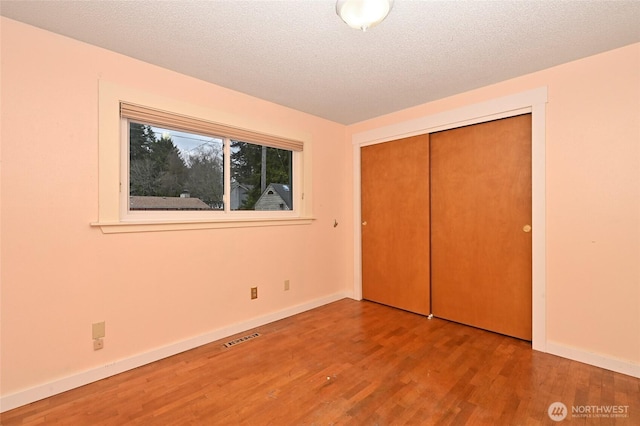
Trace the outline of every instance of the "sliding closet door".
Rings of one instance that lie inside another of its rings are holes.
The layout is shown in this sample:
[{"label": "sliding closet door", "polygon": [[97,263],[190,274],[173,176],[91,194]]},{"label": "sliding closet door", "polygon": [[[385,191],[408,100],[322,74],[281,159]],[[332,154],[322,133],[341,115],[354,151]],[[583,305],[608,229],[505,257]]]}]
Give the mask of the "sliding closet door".
[{"label": "sliding closet door", "polygon": [[361,148],[362,274],[363,298],[427,316],[430,312],[429,262],[429,135],[424,135],[368,146]]},{"label": "sliding closet door", "polygon": [[431,134],[430,142],[431,182],[431,264],[432,308],[435,316],[531,341],[532,332],[531,261],[531,116],[528,114]]}]

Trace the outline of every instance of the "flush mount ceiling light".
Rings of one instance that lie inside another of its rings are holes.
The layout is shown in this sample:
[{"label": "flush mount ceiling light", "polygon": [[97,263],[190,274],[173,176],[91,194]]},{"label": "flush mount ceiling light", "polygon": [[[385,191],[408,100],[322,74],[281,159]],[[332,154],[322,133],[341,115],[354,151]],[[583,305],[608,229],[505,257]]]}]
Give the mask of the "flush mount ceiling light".
[{"label": "flush mount ceiling light", "polygon": [[393,6],[393,0],[337,0],[336,7],[336,12],[346,24],[353,28],[364,31],[378,24],[384,20]]}]

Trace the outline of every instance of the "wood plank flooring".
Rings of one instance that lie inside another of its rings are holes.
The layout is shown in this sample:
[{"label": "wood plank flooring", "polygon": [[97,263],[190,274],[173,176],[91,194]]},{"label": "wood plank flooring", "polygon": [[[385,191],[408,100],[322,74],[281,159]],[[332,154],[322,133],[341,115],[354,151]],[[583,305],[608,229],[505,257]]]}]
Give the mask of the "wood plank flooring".
[{"label": "wood plank flooring", "polygon": [[[640,379],[531,350],[528,342],[437,319],[432,319],[369,302],[345,299],[136,369],[2,414],[2,425],[247,425],[541,425],[549,424],[596,425],[640,425]],[[626,418],[578,417],[571,414],[573,406],[613,406],[626,406]],[[557,400],[568,406],[569,416],[562,422],[552,421],[548,414],[549,405]],[[262,336],[225,349],[223,342],[258,331]]]}]

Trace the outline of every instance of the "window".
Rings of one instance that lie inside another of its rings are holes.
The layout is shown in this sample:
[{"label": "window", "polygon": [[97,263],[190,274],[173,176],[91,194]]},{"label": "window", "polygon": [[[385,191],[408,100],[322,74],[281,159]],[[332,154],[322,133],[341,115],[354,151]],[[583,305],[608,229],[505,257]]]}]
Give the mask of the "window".
[{"label": "window", "polygon": [[161,96],[101,80],[99,84],[98,220],[92,224],[107,233],[311,224],[311,141],[310,135],[297,129],[296,125],[278,120],[272,123],[262,117],[241,116]]},{"label": "window", "polygon": [[121,122],[125,133],[127,157],[124,163],[122,181],[127,183],[127,193],[123,195],[122,211],[124,218],[196,218],[240,215],[247,211],[266,213],[277,211],[279,215],[295,214],[297,205],[295,198],[297,186],[294,181],[295,159],[303,149],[303,144],[299,142],[241,130],[175,114],[127,103],[121,103]]}]

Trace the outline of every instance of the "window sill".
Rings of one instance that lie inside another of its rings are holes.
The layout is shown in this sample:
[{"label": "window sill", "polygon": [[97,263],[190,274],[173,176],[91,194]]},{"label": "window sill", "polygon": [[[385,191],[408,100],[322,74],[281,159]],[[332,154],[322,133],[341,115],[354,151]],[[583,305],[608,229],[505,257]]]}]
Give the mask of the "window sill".
[{"label": "window sill", "polygon": [[121,233],[132,233],[185,230],[219,229],[228,228],[262,227],[269,226],[307,225],[312,223],[315,219],[308,217],[302,218],[259,218],[218,220],[214,221],[208,220],[180,221],[161,221],[153,222],[149,221],[139,222],[97,222],[91,223],[91,227],[100,227],[104,234]]}]

